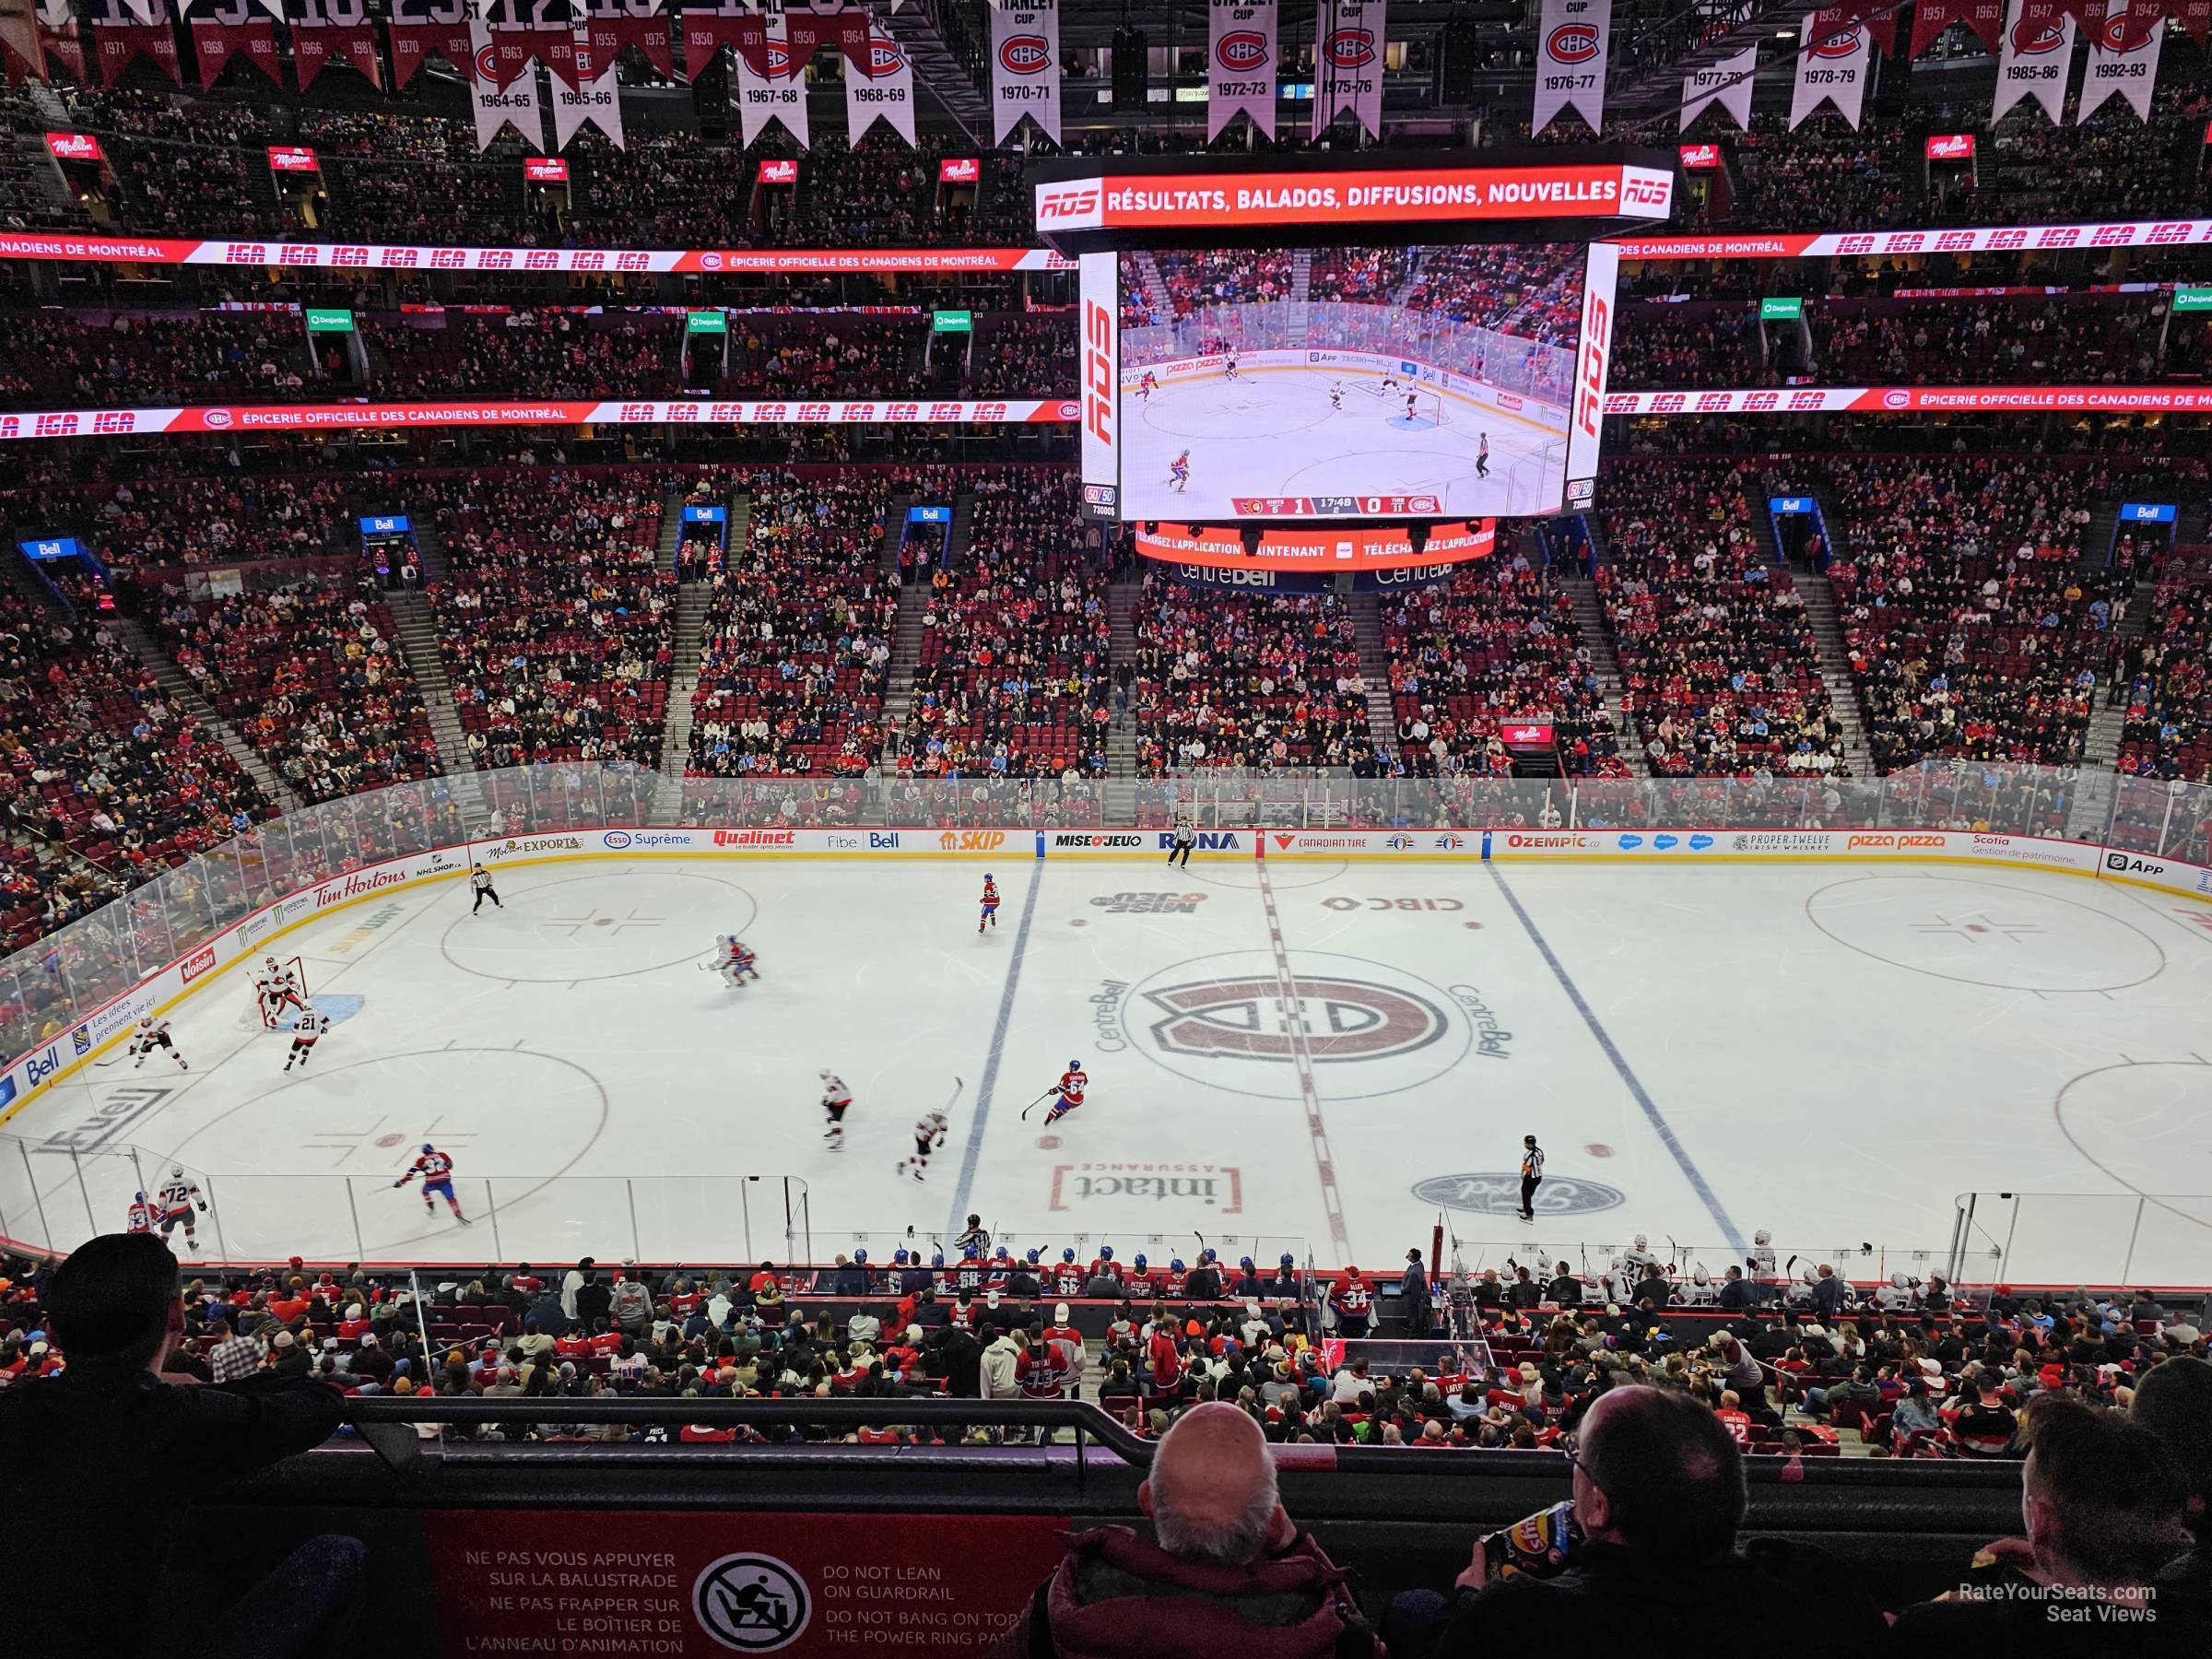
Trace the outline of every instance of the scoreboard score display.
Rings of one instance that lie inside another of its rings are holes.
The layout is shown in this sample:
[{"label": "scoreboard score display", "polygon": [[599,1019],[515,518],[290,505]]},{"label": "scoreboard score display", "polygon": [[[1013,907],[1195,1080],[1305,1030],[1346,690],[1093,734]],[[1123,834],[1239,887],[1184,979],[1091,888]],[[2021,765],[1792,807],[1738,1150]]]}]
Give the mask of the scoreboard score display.
[{"label": "scoreboard score display", "polygon": [[1090,517],[1203,525],[1249,522],[1460,521],[1548,515],[1586,496],[1596,471],[1618,258],[1606,233],[1669,212],[1678,156],[1598,147],[1530,152],[1524,164],[1440,165],[1435,156],[1277,158],[1243,167],[1200,157],[1052,162],[1036,169],[1036,220],[1046,241],[1078,263],[1083,508]]}]

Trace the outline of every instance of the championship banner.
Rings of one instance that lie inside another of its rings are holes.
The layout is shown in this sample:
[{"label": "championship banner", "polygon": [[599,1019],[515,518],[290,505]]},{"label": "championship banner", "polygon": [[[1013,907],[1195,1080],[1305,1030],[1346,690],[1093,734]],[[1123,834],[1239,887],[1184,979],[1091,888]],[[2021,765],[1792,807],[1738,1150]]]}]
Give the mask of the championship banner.
[{"label": "championship banner", "polygon": [[543,273],[723,272],[747,275],[809,274],[984,274],[1032,270],[1074,270],[1077,262],[1049,250],[899,248],[835,250],[532,248],[332,243],[243,239],[194,240],[0,230],[0,258],[88,263],[250,266],[287,270],[486,271]]},{"label": "championship banner", "polygon": [[1991,123],[1993,126],[2024,98],[2031,98],[2041,107],[2052,124],[2063,124],[2065,101],[2075,38],[2075,19],[2060,10],[2056,0],[2009,0],[2006,26],[2002,43]]},{"label": "championship banner", "polygon": [[1706,110],[1716,106],[1726,112],[1740,130],[1748,130],[1758,50],[1756,43],[1731,57],[1709,66],[1694,69],[1684,76],[1679,130],[1687,130]]},{"label": "championship banner", "polygon": [[69,0],[38,0],[38,39],[42,54],[50,64],[58,65],[80,84],[87,78],[87,63],[83,40]]},{"label": "championship banner", "polygon": [[2085,124],[2108,100],[2119,95],[2147,124],[2153,86],[2158,70],[2164,29],[2164,0],[2112,0],[2099,25],[2089,31],[2089,53],[2077,116],[2077,124]]},{"label": "championship banner", "polygon": [[40,20],[32,0],[0,0],[0,73],[10,87],[30,78],[46,79],[46,72],[40,42]]},{"label": "championship banner", "polygon": [[735,53],[735,95],[738,105],[742,145],[749,146],[765,133],[771,121],[779,122],[802,147],[810,147],[805,64],[792,51],[785,33],[786,17],[779,16],[763,22],[759,53],[748,52],[741,40]]},{"label": "championship banner", "polygon": [[912,67],[900,44],[887,33],[871,32],[864,54],[847,61],[844,76],[848,143],[856,145],[877,121],[884,121],[912,147],[916,144]]},{"label": "championship banner", "polygon": [[1381,139],[1382,76],[1385,45],[1385,0],[1317,0],[1314,51],[1315,75],[1312,132],[1319,138],[1347,111],[1369,137]]},{"label": "championship banner", "polygon": [[598,127],[617,150],[626,147],[616,66],[611,55],[594,76],[586,70],[596,62],[589,27],[581,27],[574,30],[574,47],[580,84],[573,88],[557,83],[552,89],[555,150],[564,149],[579,129],[587,124]]},{"label": "championship banner", "polygon": [[1056,145],[1061,142],[1061,72],[1057,0],[1009,7],[986,0],[990,18],[991,90],[994,118],[994,147],[1004,145],[1026,115]]},{"label": "championship banner", "polygon": [[1264,137],[1274,138],[1277,91],[1277,0],[1209,0],[1208,78],[1208,143],[1212,142],[1241,113],[1248,116]]},{"label": "championship banner", "polygon": [[463,400],[442,402],[356,403],[84,409],[0,414],[0,441],[126,435],[500,426],[884,424],[1063,424],[1075,422],[1078,407],[1073,401],[890,400],[770,401],[641,400]]},{"label": "championship banner", "polygon": [[1574,108],[1594,135],[1603,132],[1611,0],[1544,0],[1541,13],[1531,137],[1538,136],[1563,110]]},{"label": "championship banner", "polygon": [[557,76],[572,88],[582,80],[575,59],[575,34],[571,20],[548,21],[541,15],[556,10],[565,14],[569,9],[565,0],[491,0],[484,13],[493,44],[492,80],[502,90],[527,76],[534,63],[545,63]]},{"label": "championship banner", "polygon": [[325,64],[335,61],[349,63],[376,87],[382,88],[382,68],[375,32],[368,15],[366,0],[284,0],[299,90],[304,93],[314,82]]},{"label": "championship banner", "polygon": [[2183,28],[2201,51],[2206,47],[2208,36],[2212,36],[2212,0],[2169,0],[2168,12]]},{"label": "championship banner", "polygon": [[637,46],[659,75],[672,78],[676,76],[669,18],[660,10],[660,0],[590,0],[583,16],[591,40],[591,63],[596,67],[613,64],[625,46]]},{"label": "championship banner", "polygon": [[795,63],[802,71],[824,43],[834,43],[849,62],[865,55],[870,32],[870,16],[858,6],[848,6],[827,12],[787,7],[784,13],[786,41]]},{"label": "championship banner", "polygon": [[1789,125],[1792,131],[1816,112],[1822,101],[1830,101],[1854,131],[1860,127],[1864,97],[1872,65],[1872,37],[1865,24],[1849,19],[1841,9],[1825,9],[1816,12],[1802,28]]},{"label": "championship banner", "polygon": [[491,31],[482,21],[472,21],[468,27],[470,42],[469,80],[476,135],[480,150],[488,149],[504,127],[512,125],[531,149],[542,151],[543,142],[538,84],[534,71],[523,76],[508,90],[502,90],[497,83]]},{"label": "championship banner", "polygon": [[2005,0],[1916,0],[1908,57],[1916,58],[1954,23],[1965,23],[1993,55],[1998,51],[2004,22]]},{"label": "championship banner", "polygon": [[255,0],[202,0],[202,13],[190,20],[190,30],[204,90],[212,88],[232,56],[242,52],[256,69],[281,87],[283,80],[275,26]]},{"label": "championship banner", "polygon": [[472,24],[466,0],[393,0],[388,28],[391,41],[394,90],[405,88],[429,54],[438,54],[457,69],[473,76]]},{"label": "championship banner", "polygon": [[724,46],[730,47],[737,57],[759,62],[764,51],[764,22],[760,16],[747,9],[744,0],[722,0],[713,7],[690,7],[679,12],[685,46],[685,79],[694,80],[710,66]]},{"label": "championship banner", "polygon": [[124,0],[99,0],[91,25],[102,87],[112,87],[131,63],[142,55],[153,61],[172,82],[181,84],[179,55],[164,0],[147,0],[155,20],[142,22],[137,9],[126,5]]},{"label": "championship banner", "polygon": [[1603,399],[1605,415],[1694,417],[1715,414],[1747,415],[1850,412],[1880,414],[1987,412],[2025,413],[2101,411],[2167,414],[2212,412],[2212,388],[2171,386],[2060,385],[2038,386],[1792,387],[1783,389],[1611,393]]}]

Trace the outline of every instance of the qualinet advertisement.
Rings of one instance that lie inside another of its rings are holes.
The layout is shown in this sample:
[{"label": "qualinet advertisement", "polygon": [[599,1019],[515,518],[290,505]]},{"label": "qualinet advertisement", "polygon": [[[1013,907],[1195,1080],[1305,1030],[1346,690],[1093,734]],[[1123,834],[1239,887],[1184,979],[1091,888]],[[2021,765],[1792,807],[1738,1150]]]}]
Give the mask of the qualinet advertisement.
[{"label": "qualinet advertisement", "polygon": [[1513,169],[1449,168],[1331,172],[1242,173],[1217,180],[1192,174],[1154,177],[1105,176],[1038,184],[1036,220],[1041,232],[1105,228],[1251,227],[1328,220],[1335,224],[1391,223],[1443,219],[1606,217],[1665,218],[1671,207],[1672,174],[1641,167],[1563,166]]},{"label": "qualinet advertisement", "polygon": [[1071,401],[873,400],[709,402],[653,400],[600,402],[555,400],[540,402],[484,402],[303,405],[35,411],[0,415],[0,441],[154,433],[381,429],[453,426],[698,424],[702,425],[799,424],[1061,424],[1077,419],[1078,405]]},{"label": "qualinet advertisement", "polygon": [[1604,414],[1659,417],[1848,411],[1877,413],[2108,410],[2156,413],[2212,412],[2212,389],[2179,386],[2088,386],[1920,387],[1859,387],[1613,393],[1604,397]]}]

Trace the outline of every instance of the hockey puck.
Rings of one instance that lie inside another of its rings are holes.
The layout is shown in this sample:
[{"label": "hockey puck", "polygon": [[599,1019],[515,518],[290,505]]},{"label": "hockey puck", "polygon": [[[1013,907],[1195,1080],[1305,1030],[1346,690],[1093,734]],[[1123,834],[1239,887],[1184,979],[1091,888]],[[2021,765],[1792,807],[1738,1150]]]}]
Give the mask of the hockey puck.
[{"label": "hockey puck", "polygon": [[1485,924],[1478,921],[1469,921],[1463,924],[1464,927],[1469,930],[1482,930]]}]

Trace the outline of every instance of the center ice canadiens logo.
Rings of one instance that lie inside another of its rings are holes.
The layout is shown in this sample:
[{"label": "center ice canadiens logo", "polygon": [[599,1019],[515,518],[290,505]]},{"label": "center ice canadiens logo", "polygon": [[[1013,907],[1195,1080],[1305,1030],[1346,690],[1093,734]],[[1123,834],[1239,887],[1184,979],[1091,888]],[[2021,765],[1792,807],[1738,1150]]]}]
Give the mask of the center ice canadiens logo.
[{"label": "center ice canadiens logo", "polygon": [[703,1630],[722,1646],[747,1653],[769,1653],[787,1647],[804,1632],[811,1617],[811,1599],[804,1580],[786,1563],[771,1556],[746,1553],[722,1557],[701,1571],[693,1587],[693,1612]]},{"label": "center ice canadiens logo", "polygon": [[1102,1025],[1119,1041],[1177,1075],[1226,1091],[1273,1099],[1299,1099],[1309,1068],[1325,1095],[1343,1100],[1386,1094],[1430,1083],[1467,1058],[1485,1022],[1494,1029],[1497,1018],[1469,988],[1444,989],[1387,963],[1325,952],[1292,952],[1287,986],[1269,950],[1223,952],[1174,964],[1116,994]]}]

